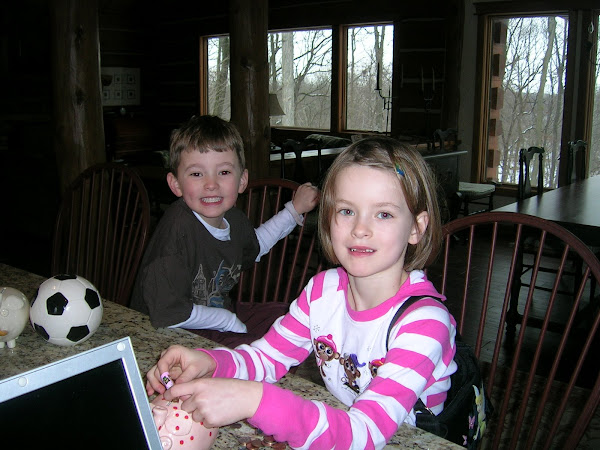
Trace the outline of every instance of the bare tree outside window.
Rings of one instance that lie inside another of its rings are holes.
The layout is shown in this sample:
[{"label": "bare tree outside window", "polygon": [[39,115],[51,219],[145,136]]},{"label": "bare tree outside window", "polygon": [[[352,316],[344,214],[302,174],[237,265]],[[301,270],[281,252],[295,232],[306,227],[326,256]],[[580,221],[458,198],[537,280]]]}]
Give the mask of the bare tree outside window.
[{"label": "bare tree outside window", "polygon": [[268,57],[270,70],[269,91],[277,95],[285,115],[271,118],[271,124],[292,127],[328,130],[330,126],[331,100],[332,46],[332,34],[330,29],[314,29],[269,33]]},{"label": "bare tree outside window", "polygon": [[348,27],[347,106],[346,129],[353,130],[388,132],[391,121],[391,110],[384,109],[384,101],[375,89],[380,87],[382,96],[391,97],[392,64],[393,60],[393,25]]},{"label": "bare tree outside window", "polygon": [[217,116],[229,121],[231,115],[230,88],[230,77],[229,73],[230,63],[230,47],[229,36],[221,36],[208,39],[208,97],[208,108],[209,114]]},{"label": "bare tree outside window", "polygon": [[[269,33],[268,42],[269,92],[276,94],[285,115],[271,117],[271,125],[278,125],[301,128],[328,129],[330,124],[331,96],[332,33],[330,29],[319,29]],[[208,113],[230,120],[230,106],[229,50],[230,45],[228,36],[208,37]]]},{"label": "bare tree outside window", "polygon": [[[560,16],[526,17],[496,19],[494,24],[495,42],[493,47],[491,87],[493,91],[490,118],[494,125],[490,127],[488,158],[492,157],[494,161],[488,161],[488,176],[498,182],[510,184],[518,184],[518,155],[521,148],[539,146],[545,148],[544,173],[544,187],[556,188],[558,182],[558,171],[562,126],[568,27],[567,19]],[[534,172],[532,179],[537,179]]]},{"label": "bare tree outside window", "polygon": [[[277,126],[329,130],[331,121],[332,46],[332,29],[304,29],[290,31],[270,32],[267,38],[269,85],[269,93],[276,94],[285,115],[271,117],[271,126]],[[346,130],[386,132],[391,122],[391,110],[385,108],[383,99],[375,89],[380,86],[382,96],[391,97],[393,45],[393,25],[381,25],[348,27],[347,96],[345,100],[347,104]],[[229,40],[228,36],[207,37],[208,49],[208,113],[230,120]]]}]

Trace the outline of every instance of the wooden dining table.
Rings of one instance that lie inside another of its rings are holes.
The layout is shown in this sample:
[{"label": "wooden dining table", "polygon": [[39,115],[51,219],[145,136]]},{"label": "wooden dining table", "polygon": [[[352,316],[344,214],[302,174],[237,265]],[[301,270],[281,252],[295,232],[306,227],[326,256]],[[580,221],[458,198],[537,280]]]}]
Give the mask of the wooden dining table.
[{"label": "wooden dining table", "polygon": [[559,224],[574,234],[589,246],[600,246],[600,175],[592,177],[575,182],[544,193],[527,198],[496,209],[493,211],[508,212],[517,212],[539,217]]},{"label": "wooden dining table", "polygon": [[[193,348],[213,348],[218,346],[215,342],[181,329],[153,328],[147,316],[131,309],[105,299],[103,303],[104,311],[102,321],[97,331],[87,340],[74,346],[58,346],[47,342],[33,330],[29,323],[18,338],[14,348],[0,348],[0,380],[4,379],[102,345],[127,336],[131,339],[141,376],[144,377],[146,373],[157,361],[162,350],[173,344],[178,344]],[[249,425],[245,420],[220,428],[218,437],[212,449],[259,448],[273,448],[273,444],[258,430]],[[463,448],[437,436],[403,423],[385,448],[422,449],[430,449]],[[293,374],[288,374],[278,381],[278,385],[307,399],[325,402],[334,407],[345,409],[347,408],[323,387]],[[11,266],[0,263],[0,287],[12,287],[24,293],[30,300],[45,278]]]}]

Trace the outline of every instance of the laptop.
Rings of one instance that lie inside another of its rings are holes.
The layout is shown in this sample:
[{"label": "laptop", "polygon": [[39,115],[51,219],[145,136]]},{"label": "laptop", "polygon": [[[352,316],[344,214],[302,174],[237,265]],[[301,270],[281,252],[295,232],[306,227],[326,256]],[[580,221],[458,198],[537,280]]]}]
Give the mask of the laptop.
[{"label": "laptop", "polygon": [[107,344],[0,381],[0,421],[3,432],[0,438],[0,445],[5,448],[115,449],[162,449],[144,386],[135,358],[130,338],[126,337]]}]

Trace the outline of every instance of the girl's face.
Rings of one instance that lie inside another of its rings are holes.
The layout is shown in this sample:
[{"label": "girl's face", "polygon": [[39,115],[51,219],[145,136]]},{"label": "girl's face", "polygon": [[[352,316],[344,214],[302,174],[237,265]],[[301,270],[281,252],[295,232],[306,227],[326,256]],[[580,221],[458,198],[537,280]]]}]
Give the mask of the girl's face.
[{"label": "girl's face", "polygon": [[390,276],[396,279],[403,269],[407,244],[417,244],[427,225],[427,213],[418,214],[417,221],[408,208],[398,177],[393,171],[379,169],[358,165],[352,165],[342,170],[337,177],[335,187],[335,204],[334,213],[330,226],[331,241],[335,255],[350,275],[354,277],[383,277]]}]

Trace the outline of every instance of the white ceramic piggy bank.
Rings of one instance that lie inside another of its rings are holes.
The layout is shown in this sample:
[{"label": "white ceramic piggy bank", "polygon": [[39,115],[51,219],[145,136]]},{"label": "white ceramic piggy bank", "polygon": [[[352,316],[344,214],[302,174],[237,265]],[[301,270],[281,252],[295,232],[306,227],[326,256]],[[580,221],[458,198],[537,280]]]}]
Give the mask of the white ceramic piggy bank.
[{"label": "white ceramic piggy bank", "polygon": [[15,341],[22,332],[26,324],[29,320],[29,315],[30,305],[28,300],[22,292],[16,289],[9,287],[0,287],[0,348],[4,348],[6,344],[10,348],[14,348],[16,343]]},{"label": "white ceramic piggy bank", "polygon": [[218,435],[218,428],[206,428],[200,423],[192,421],[192,416],[181,408],[181,400],[174,401],[169,405],[162,395],[157,395],[151,403],[154,420],[158,429],[163,449],[168,450],[177,450],[181,449],[188,450],[209,450]]}]

